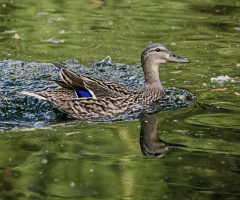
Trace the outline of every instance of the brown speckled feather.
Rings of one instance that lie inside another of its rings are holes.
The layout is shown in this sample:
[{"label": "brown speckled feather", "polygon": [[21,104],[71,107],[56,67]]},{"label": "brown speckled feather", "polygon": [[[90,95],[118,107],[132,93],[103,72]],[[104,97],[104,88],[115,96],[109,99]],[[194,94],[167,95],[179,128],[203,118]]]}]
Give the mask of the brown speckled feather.
[{"label": "brown speckled feather", "polygon": [[128,87],[122,84],[114,82],[109,81],[105,81],[85,75],[66,68],[66,67],[58,63],[53,62],[53,64],[59,68],[60,68],[60,72],[62,80],[69,86],[74,89],[79,89],[89,91],[93,91],[94,95],[95,94],[96,98],[102,98],[106,97],[106,96],[115,98],[118,97],[123,97],[133,91]]},{"label": "brown speckled feather", "polygon": [[[145,93],[138,91],[134,91],[130,94],[126,95],[123,97],[111,98],[113,97],[106,97],[101,99],[87,98],[76,98],[76,95],[74,91],[75,90],[63,88],[58,88],[56,89],[52,89],[37,93],[39,95],[45,98],[63,111],[69,114],[70,116],[81,119],[86,119],[104,117],[111,117],[117,115],[122,114],[130,110],[136,105],[141,105],[148,104],[161,98],[165,96],[165,90],[157,90]],[[153,93],[155,95],[149,95],[149,93]]]}]

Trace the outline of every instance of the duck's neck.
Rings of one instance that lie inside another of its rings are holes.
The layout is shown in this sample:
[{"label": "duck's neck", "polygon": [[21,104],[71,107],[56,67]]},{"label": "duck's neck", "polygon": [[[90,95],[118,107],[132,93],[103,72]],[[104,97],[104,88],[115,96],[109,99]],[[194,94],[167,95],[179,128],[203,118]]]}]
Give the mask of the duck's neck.
[{"label": "duck's neck", "polygon": [[145,82],[144,87],[149,87],[158,88],[162,87],[160,82],[158,68],[159,70],[159,64],[151,63],[143,63],[143,67],[145,79]]}]

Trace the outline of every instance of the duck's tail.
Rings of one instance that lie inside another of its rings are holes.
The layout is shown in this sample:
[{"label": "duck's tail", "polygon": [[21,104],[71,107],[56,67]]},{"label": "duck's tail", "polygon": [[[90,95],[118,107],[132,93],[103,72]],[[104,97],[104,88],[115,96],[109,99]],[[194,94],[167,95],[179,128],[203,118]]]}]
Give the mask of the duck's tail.
[{"label": "duck's tail", "polygon": [[51,62],[51,63],[60,69],[62,69],[62,68],[66,69],[68,68],[60,64],[55,62]]},{"label": "duck's tail", "polygon": [[21,94],[23,94],[34,97],[39,99],[46,100],[48,99],[35,93],[26,91],[22,91]]}]

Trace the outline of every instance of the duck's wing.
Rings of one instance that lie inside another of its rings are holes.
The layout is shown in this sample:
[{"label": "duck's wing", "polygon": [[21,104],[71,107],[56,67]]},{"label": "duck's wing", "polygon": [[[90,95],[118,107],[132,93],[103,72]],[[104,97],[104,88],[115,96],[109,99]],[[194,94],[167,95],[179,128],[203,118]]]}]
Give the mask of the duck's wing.
[{"label": "duck's wing", "polygon": [[64,88],[73,89],[64,82],[59,80],[51,80],[53,81],[59,86],[63,88]]},{"label": "duck's wing", "polygon": [[94,95],[97,98],[101,98],[112,97],[116,98],[119,97],[123,97],[127,95],[133,91],[128,87],[122,84],[114,82],[108,81],[104,81],[100,79],[95,78],[79,73],[67,68],[59,63],[51,62],[60,69],[60,74],[62,79],[65,84],[74,89],[82,90],[87,91],[91,91]]},{"label": "duck's wing", "polygon": [[93,97],[87,98],[77,98],[76,91],[72,89],[69,89],[61,87],[59,88],[46,90],[41,92],[35,93],[29,93],[27,94],[40,99],[46,100],[52,103],[61,110],[71,116],[79,119],[84,120],[92,118],[107,117],[111,117],[125,112],[129,109],[135,105],[134,99],[135,101],[134,95],[129,95],[125,97],[119,97],[115,98],[109,97],[101,99],[91,98]]}]

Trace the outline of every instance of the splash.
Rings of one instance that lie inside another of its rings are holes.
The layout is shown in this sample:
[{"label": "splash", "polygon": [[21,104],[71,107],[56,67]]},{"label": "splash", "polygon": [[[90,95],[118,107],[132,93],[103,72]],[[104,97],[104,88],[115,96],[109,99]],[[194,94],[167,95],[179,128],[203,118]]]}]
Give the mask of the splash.
[{"label": "splash", "polygon": [[[24,95],[22,91],[27,91],[31,93],[42,91],[48,89],[56,88],[57,86],[52,80],[60,80],[59,70],[51,64],[7,60],[0,62],[0,75],[1,79],[0,86],[0,132],[15,129],[40,127],[47,126],[66,120],[72,119],[48,102],[42,99],[38,99],[30,96]],[[97,62],[90,66],[84,66],[76,64],[76,60],[65,63],[69,68],[94,77],[107,80],[120,82],[134,89],[139,89],[144,83],[144,77],[142,71],[141,64],[131,65],[131,66],[118,63],[113,64],[109,56],[99,62]],[[138,119],[141,114],[146,113],[155,113],[170,110],[175,110],[185,108],[191,105],[195,97],[185,91],[172,88],[167,88],[167,94],[166,98],[147,106],[141,107],[137,107],[132,112],[109,119],[100,119],[94,121],[106,121],[104,122]]]}]

